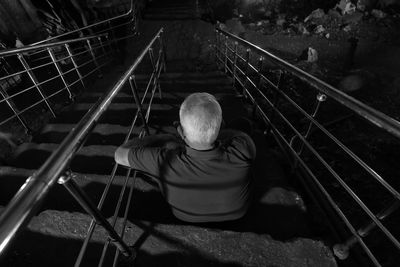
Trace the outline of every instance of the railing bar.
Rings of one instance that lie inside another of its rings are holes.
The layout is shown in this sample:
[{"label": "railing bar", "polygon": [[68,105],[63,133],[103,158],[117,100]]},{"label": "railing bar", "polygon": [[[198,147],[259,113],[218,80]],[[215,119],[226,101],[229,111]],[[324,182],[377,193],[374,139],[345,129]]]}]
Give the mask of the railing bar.
[{"label": "railing bar", "polygon": [[[130,167],[127,171],[127,172],[123,186],[121,189],[117,203],[117,205],[114,211],[114,213],[111,220],[111,225],[114,229],[118,216],[119,212],[125,192],[130,176],[131,170]],[[98,266],[100,267],[103,266],[105,256],[108,249],[109,243],[110,245],[111,240],[108,238],[103,247],[102,254],[101,254]]]},{"label": "railing bar", "polygon": [[293,65],[258,47],[245,40],[242,39],[232,34],[217,28],[216,30],[222,33],[227,37],[230,37],[260,53],[268,57],[272,61],[306,82],[319,91],[334,99],[341,104],[345,106],[360,116],[378,127],[383,129],[396,137],[400,137],[400,122],[375,109],[344,93],[315,77]]},{"label": "railing bar", "polygon": [[82,143],[99,118],[107,108],[125,83],[130,75],[137,67],[149,49],[164,30],[161,28],[154,37],[138,56],[134,62],[119,80],[115,84],[112,89],[96,102],[80,121],[65,138],[59,146],[49,157],[43,165],[29,178],[3,211],[0,216],[0,227],[3,231],[0,231],[0,251],[3,252],[5,248],[17,233],[37,211],[41,202],[40,200],[44,198],[49,190],[57,181],[67,165],[77,150],[81,147]]},{"label": "railing bar", "polygon": [[[13,55],[19,53],[21,54],[40,49],[44,49],[52,47],[61,46],[65,44],[69,44],[82,41],[88,40],[99,37],[99,35],[93,35],[95,36],[84,37],[73,39],[56,42],[52,43],[35,45],[34,44],[27,46],[26,46],[19,48],[13,48],[0,51],[0,57],[3,57]],[[100,36],[103,35],[107,35],[105,34],[101,34]]]},{"label": "railing bar", "polygon": [[94,23],[89,25],[66,33],[44,40],[31,44],[32,45],[36,45],[51,41],[57,39],[61,38],[61,37],[69,35],[80,32],[83,30],[87,29],[100,25],[109,21],[116,20],[120,18],[122,18],[131,14],[133,10],[133,0],[131,2],[131,8],[127,13],[123,14],[120,15],[113,18],[108,19],[98,22]]},{"label": "railing bar", "polygon": [[[4,102],[6,100],[13,100],[11,99],[23,93],[35,88],[36,86],[34,85],[32,86],[31,86],[22,90],[23,91],[20,91],[10,96],[9,96],[6,98],[0,100],[0,103]],[[54,79],[59,78],[59,75],[55,76],[51,78],[44,81],[38,83],[37,85],[42,85]]]},{"label": "railing bar", "polygon": [[[297,159],[297,160],[303,167],[309,175],[314,181],[325,196],[332,207],[342,219],[346,226],[361,245],[367,254],[376,266],[382,266],[378,261],[360,236],[355,228],[351,223],[346,216],[333,199],[329,193],[325,188],[319,181],[315,174],[311,170],[303,160],[297,153],[290,145],[285,138],[275,126],[271,122],[261,108],[257,105],[258,110],[261,112],[262,116],[266,119],[273,130],[279,137],[286,145],[290,149],[292,153]],[[253,99],[255,102],[254,98]]]},{"label": "railing bar", "polygon": [[[87,248],[87,246],[93,234],[96,225],[94,220],[93,218],[89,227],[88,232],[86,236],[77,259],[74,266],[76,267],[80,266],[82,260]],[[114,165],[109,181],[106,186],[99,201],[98,206],[97,204],[98,209],[101,209],[108,194],[109,189],[112,183],[115,178],[116,171],[119,165],[115,162]],[[138,110],[137,110],[130,128],[127,135],[126,136],[124,142],[125,144],[129,139],[129,137],[133,131],[135,125],[138,117]]]},{"label": "railing bar", "polygon": [[12,100],[12,98],[17,96],[18,95],[28,91],[35,88],[35,86],[31,86],[31,87],[26,88],[21,91],[14,94],[10,96],[2,97],[4,98],[0,100],[0,103],[10,100]]},{"label": "railing bar", "polygon": [[258,105],[254,97],[248,91],[247,93],[251,100],[256,106],[259,111],[267,124],[271,125],[271,128],[274,132],[278,134],[280,138],[292,152],[292,153],[313,179],[315,183],[319,186],[321,191],[324,193],[328,200],[331,205],[345,223],[346,225],[360,243],[364,250],[376,266],[381,266],[375,257],[364,242],[350,222],[334,201],[330,195],[318,180],[311,170],[308,167],[298,154],[297,154],[277,128],[271,122],[268,117],[264,112]]},{"label": "railing bar", "polygon": [[114,241],[114,245],[126,256],[131,256],[132,254],[128,245],[124,242],[120,236],[107,220],[107,219],[101,212],[93,203],[92,201],[79,185],[72,178],[70,174],[66,176],[61,176],[58,181],[58,183],[63,185],[67,190],[82,207],[88,213],[95,218],[96,222],[99,222],[103,228],[107,233]]},{"label": "railing bar", "polygon": [[344,181],[332,168],[320,155],[312,146],[298,131],[283,114],[278,111],[273,105],[268,98],[265,99],[268,103],[283,120],[286,124],[286,125],[290,127],[301,140],[309,150],[309,151],[313,153],[329,172],[342,186],[346,191],[357,203],[364,211],[377,225],[380,229],[392,242],[400,251],[400,243],[376,217],[368,207],[364,203]]},{"label": "railing bar", "polygon": [[[127,220],[130,209],[131,204],[132,200],[133,192],[134,190],[137,177],[137,171],[134,171],[134,174],[132,180],[132,184],[130,187],[127,203],[125,209],[123,220],[123,223],[121,229],[121,233],[120,231],[121,238],[123,238],[125,233],[125,229],[127,224]],[[117,263],[119,255],[120,254],[119,250],[116,250],[113,263],[113,266],[117,266]]]},{"label": "railing bar", "polygon": [[6,76],[0,77],[0,81],[3,81],[1,80],[12,78],[17,75],[22,74],[26,72],[26,70],[24,70],[10,74]]},{"label": "railing bar", "polygon": [[[303,142],[310,150],[323,164],[327,169],[337,180],[340,179],[343,183],[342,185],[346,190],[352,197],[363,209],[371,218],[373,220],[377,218],[372,214],[372,211],[370,215],[368,212],[369,210],[368,208],[348,186],[340,177],[337,173],[333,171],[333,170],[313,148],[306,140],[303,140],[302,135],[298,132],[296,128],[294,128],[292,124],[287,120],[284,119],[286,119],[274,106],[257,87],[255,87],[260,94],[265,98],[266,98],[269,104],[285,121],[287,125],[295,131],[298,136]],[[353,227],[352,231],[355,236],[357,236],[364,249],[375,265],[380,266],[379,262],[376,259],[368,248],[362,241],[356,233],[354,228]],[[384,226],[378,222],[377,224],[381,230],[382,231],[390,238],[393,243],[397,246],[398,242]],[[283,139],[288,147],[292,150],[293,154],[299,159],[304,167],[306,167],[305,164],[298,154],[288,145],[284,137],[282,136],[281,135],[281,139]],[[315,176],[312,176],[313,178],[319,186],[322,186],[316,178]],[[237,75],[236,79],[243,85]],[[218,57],[218,53],[217,52],[217,57],[220,61],[224,61]],[[261,110],[262,111],[260,107],[257,104],[257,108]],[[322,128],[326,130],[323,126],[320,125]],[[265,117],[267,116],[262,112]],[[247,75],[244,77],[248,78]],[[343,213],[344,217],[347,219]],[[227,57],[224,59],[227,60]],[[251,64],[249,64],[252,68]],[[335,139],[332,141],[335,141],[336,137]],[[254,98],[253,101],[255,101]],[[384,179],[383,182],[385,182]],[[372,169],[371,170],[374,172]],[[386,230],[387,232],[384,231]]]},{"label": "railing bar", "polygon": [[[92,220],[87,234],[84,242],[82,246],[79,254],[74,266],[76,267],[80,266],[82,260],[88,245],[89,241],[91,238],[96,225],[94,220]],[[115,176],[116,171],[119,165],[115,162],[113,169],[110,181],[109,182],[104,190],[101,198],[98,204],[98,208],[101,209],[104,203],[105,199],[107,195],[112,182]],[[136,115],[135,115],[129,131],[125,138],[124,143],[126,143],[129,139],[129,138],[133,131],[139,114],[137,109],[136,111]],[[146,90],[142,99],[142,104],[147,94]]]},{"label": "railing bar", "polygon": [[325,134],[345,152],[354,160],[365,170],[387,189],[393,196],[400,200],[400,193],[389,184],[374,170],[353,152],[345,145],[332,134],[322,125],[317,121],[313,118],[288,96],[282,91],[278,90],[279,95],[280,94],[305,116],[316,126]]},{"label": "railing bar", "polygon": [[330,166],[326,162],[319,154],[317,151],[315,151],[309,143],[286,118],[283,114],[279,112],[269,99],[257,88],[257,90],[264,98],[268,103],[275,111],[286,123],[296,134],[308,148],[318,159],[325,167],[335,178],[344,188],[347,192],[360,206],[369,216],[385,234],[394,244],[400,250],[400,243],[387,229],[376,217],[363,202],[351,189]]},{"label": "railing bar", "polygon": [[65,78],[63,75],[65,75],[64,74],[61,68],[56,60],[55,56],[52,49],[51,48],[47,48],[49,54],[54,64],[54,66],[59,74],[59,76],[61,79],[69,95],[69,99],[70,97],[71,101],[74,97]]}]

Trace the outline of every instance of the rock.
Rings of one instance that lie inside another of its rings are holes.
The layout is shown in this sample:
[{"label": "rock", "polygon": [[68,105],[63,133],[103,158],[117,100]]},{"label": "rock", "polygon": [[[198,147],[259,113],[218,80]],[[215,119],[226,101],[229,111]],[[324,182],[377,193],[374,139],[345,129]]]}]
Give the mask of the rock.
[{"label": "rock", "polygon": [[287,22],[286,18],[286,14],[284,13],[282,13],[278,15],[276,21],[276,25],[280,26],[284,26]]},{"label": "rock", "polygon": [[303,23],[299,23],[297,24],[291,24],[292,28],[296,31],[295,32],[305,35],[311,34],[310,33],[304,25]]},{"label": "rock", "polygon": [[20,48],[25,46],[21,40],[17,37],[15,42],[15,46],[16,48]]},{"label": "rock", "polygon": [[351,26],[349,25],[347,25],[342,29],[346,32],[350,32],[351,30]]},{"label": "rock", "polygon": [[326,33],[328,34],[325,34],[325,38],[328,39],[330,38],[330,33]]},{"label": "rock", "polygon": [[307,58],[307,62],[308,62],[312,63],[317,61],[318,59],[318,52],[316,50],[311,47],[308,48],[308,54],[307,52],[308,57]]},{"label": "rock", "polygon": [[317,61],[318,59],[318,53],[314,48],[310,47],[309,47],[304,50],[303,50],[301,54],[297,59],[297,61],[305,61],[309,63],[313,63]]},{"label": "rock", "polygon": [[352,0],[341,0],[336,6],[335,8],[341,11],[342,15],[349,14],[355,13],[356,7],[351,1]]},{"label": "rock", "polygon": [[287,21],[283,18],[279,18],[278,20],[277,18],[276,25],[279,26],[283,27],[286,22]]},{"label": "rock", "polygon": [[387,15],[386,13],[382,11],[377,9],[373,9],[371,12],[372,17],[373,16],[377,19],[382,19],[386,17]]},{"label": "rock", "polygon": [[313,11],[312,11],[309,16],[307,16],[304,20],[304,22],[307,22],[315,19],[319,19],[324,17],[325,16],[325,12],[321,9],[317,9]]},{"label": "rock", "polygon": [[315,32],[314,30],[315,34],[320,34],[326,31],[325,30],[325,29],[323,25],[318,25],[315,30]]}]

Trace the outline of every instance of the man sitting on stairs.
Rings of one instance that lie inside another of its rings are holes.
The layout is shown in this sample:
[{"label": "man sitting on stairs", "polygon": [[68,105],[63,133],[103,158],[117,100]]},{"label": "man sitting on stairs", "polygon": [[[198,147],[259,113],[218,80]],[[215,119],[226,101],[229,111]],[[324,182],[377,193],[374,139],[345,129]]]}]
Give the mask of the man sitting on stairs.
[{"label": "man sitting on stairs", "polygon": [[[173,213],[178,219],[189,222],[215,222],[235,220],[241,218],[246,212],[250,203],[251,185],[251,170],[256,154],[256,148],[250,136],[241,131],[227,128],[220,131],[222,120],[222,110],[215,97],[207,93],[194,93],[187,97],[181,105],[179,113],[180,124],[177,128],[180,137],[165,134],[148,136],[134,139],[118,148],[115,153],[115,159],[117,163],[145,173],[156,180],[164,197],[171,207]],[[243,118],[233,123],[244,130],[251,128],[251,123]]]}]

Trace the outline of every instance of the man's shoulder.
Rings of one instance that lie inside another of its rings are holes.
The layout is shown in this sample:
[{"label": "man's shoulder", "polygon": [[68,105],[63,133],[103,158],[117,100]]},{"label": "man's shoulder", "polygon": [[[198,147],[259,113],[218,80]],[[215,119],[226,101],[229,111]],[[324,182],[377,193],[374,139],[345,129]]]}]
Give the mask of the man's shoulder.
[{"label": "man's shoulder", "polygon": [[222,147],[228,152],[237,154],[239,152],[240,155],[244,155],[248,159],[252,159],[255,157],[256,151],[255,145],[251,137],[242,131],[236,130],[226,129],[221,131],[219,142],[220,141]]}]

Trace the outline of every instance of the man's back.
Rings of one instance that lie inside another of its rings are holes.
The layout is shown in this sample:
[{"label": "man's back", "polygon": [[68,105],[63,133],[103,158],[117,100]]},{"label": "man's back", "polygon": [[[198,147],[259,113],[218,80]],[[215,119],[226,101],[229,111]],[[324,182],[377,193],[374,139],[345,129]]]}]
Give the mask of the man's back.
[{"label": "man's back", "polygon": [[243,216],[248,209],[251,179],[251,166],[255,156],[255,147],[251,138],[242,132],[231,130],[221,131],[214,148],[209,150],[196,150],[184,145],[177,140],[169,139],[166,145],[155,147],[134,147],[130,149],[129,158],[129,166],[154,176],[158,180],[163,194],[170,205],[175,216],[182,220],[192,222],[203,222],[235,220]]}]

